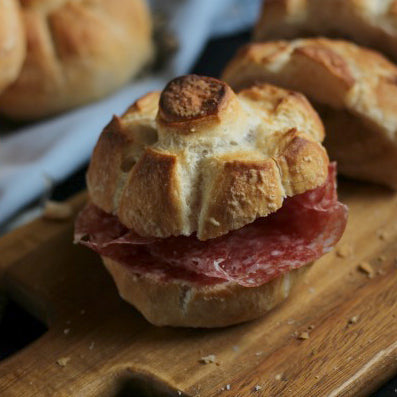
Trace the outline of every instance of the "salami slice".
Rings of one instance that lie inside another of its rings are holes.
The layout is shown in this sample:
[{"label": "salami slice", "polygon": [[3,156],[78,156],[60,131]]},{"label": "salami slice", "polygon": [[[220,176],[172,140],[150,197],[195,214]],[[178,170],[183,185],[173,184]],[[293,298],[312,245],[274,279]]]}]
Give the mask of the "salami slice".
[{"label": "salami slice", "polygon": [[318,188],[286,199],[281,209],[265,218],[260,218],[250,224],[219,238],[203,241],[198,240],[195,235],[174,237],[163,239],[147,239],[139,236],[125,228],[116,217],[105,213],[92,205],[88,205],[79,216],[76,225],[76,240],[100,253],[128,266],[138,273],[154,272],[163,277],[179,277],[191,280],[212,283],[216,282],[231,281],[247,287],[259,286],[282,274],[316,260],[331,249],[338,241],[342,235],[347,221],[347,207],[337,201],[336,184],[336,166],[332,163],[329,168],[329,175],[325,184]]}]

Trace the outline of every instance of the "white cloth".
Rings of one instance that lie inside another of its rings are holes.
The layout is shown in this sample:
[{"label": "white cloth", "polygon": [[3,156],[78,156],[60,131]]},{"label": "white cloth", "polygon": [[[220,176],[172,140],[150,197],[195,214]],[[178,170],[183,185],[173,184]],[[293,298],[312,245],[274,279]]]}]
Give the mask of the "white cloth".
[{"label": "white cloth", "polygon": [[180,47],[167,69],[157,74],[133,82],[115,94],[100,101],[42,122],[36,123],[4,135],[0,143],[0,226],[25,205],[45,192],[48,187],[49,180],[55,183],[66,178],[88,160],[100,132],[113,114],[119,114],[140,96],[149,91],[162,89],[168,80],[178,75],[187,73],[196,60],[208,38],[240,30],[252,25],[257,15],[261,0],[152,0],[151,4],[154,9],[158,8],[167,13],[170,28],[177,36]]}]

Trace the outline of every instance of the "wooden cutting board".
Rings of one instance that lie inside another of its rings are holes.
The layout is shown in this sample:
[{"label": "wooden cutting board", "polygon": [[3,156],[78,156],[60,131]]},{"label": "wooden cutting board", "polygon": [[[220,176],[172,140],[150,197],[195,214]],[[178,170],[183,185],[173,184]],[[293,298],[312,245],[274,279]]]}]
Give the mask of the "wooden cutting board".
[{"label": "wooden cutting board", "polygon": [[[56,222],[40,219],[0,239],[0,279],[7,294],[37,316],[49,326],[48,332],[29,346],[0,363],[0,396],[7,396],[321,396],[353,396],[367,395],[397,372],[397,195],[377,187],[344,181],[340,187],[341,199],[350,206],[350,217],[347,230],[338,248],[318,261],[309,272],[307,279],[286,302],[262,319],[237,326],[216,330],[157,328],[152,326],[137,312],[119,298],[115,286],[96,255],[87,249],[71,244],[73,221]],[[375,273],[370,276],[357,268],[363,262],[369,264]],[[82,206],[85,195],[79,195],[70,202],[76,210]],[[214,355],[215,363],[200,364],[200,357]]]}]

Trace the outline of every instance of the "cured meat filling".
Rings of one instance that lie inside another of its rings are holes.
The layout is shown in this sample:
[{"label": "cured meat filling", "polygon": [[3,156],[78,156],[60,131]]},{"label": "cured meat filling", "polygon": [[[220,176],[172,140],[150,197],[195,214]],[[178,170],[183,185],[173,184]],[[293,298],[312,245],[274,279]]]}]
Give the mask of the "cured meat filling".
[{"label": "cured meat filling", "polygon": [[141,237],[121,224],[116,216],[110,215],[92,204],[88,204],[78,217],[76,222],[75,241],[87,246],[103,256],[108,257],[126,266],[138,274],[151,273],[164,280],[175,278],[207,284],[231,281],[247,287],[254,287],[262,285],[276,277],[314,261],[333,248],[343,234],[347,220],[347,207],[337,201],[336,184],[336,166],[332,163],[329,168],[329,175],[325,184],[313,190],[286,199],[282,207],[276,212],[218,238],[202,241],[198,240],[195,235],[172,237],[162,239]]}]

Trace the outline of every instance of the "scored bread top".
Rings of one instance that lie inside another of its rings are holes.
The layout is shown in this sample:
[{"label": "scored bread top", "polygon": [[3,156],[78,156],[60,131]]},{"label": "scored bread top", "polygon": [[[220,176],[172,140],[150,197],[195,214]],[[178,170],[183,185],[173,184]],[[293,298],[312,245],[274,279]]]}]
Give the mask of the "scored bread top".
[{"label": "scored bread top", "polygon": [[336,38],[348,38],[360,44],[365,45],[384,52],[397,61],[397,0],[270,0],[265,0],[263,5],[262,12],[255,29],[254,38],[259,41],[273,39],[291,39],[301,37],[324,35]]},{"label": "scored bread top", "polygon": [[191,234],[196,232],[199,239],[204,240],[220,236],[254,221],[257,217],[264,217],[280,208],[285,197],[305,192],[324,183],[328,173],[328,157],[321,143],[324,137],[323,126],[317,114],[303,95],[265,84],[247,89],[236,95],[226,83],[207,77],[189,75],[173,79],[161,93],[150,93],[140,99],[128,109],[122,117],[115,116],[102,133],[93,153],[87,176],[89,195],[93,203],[107,212],[117,215],[122,223],[142,236],[165,237]]},{"label": "scored bread top", "polygon": [[[21,23],[26,46],[26,56],[19,74],[15,80],[0,96],[0,113],[12,118],[29,120],[51,115],[99,99],[120,87],[127,82],[142,69],[150,59],[153,51],[151,39],[152,26],[150,13],[145,0],[19,0],[21,12]],[[2,30],[0,15],[0,35]]]},{"label": "scored bread top", "polygon": [[225,69],[222,77],[235,89],[246,87],[257,81],[266,81],[303,92],[312,100],[335,109],[345,110],[361,120],[397,146],[397,67],[378,53],[345,41],[320,38],[312,39],[299,39],[291,41],[279,41],[249,44],[241,49]]}]

